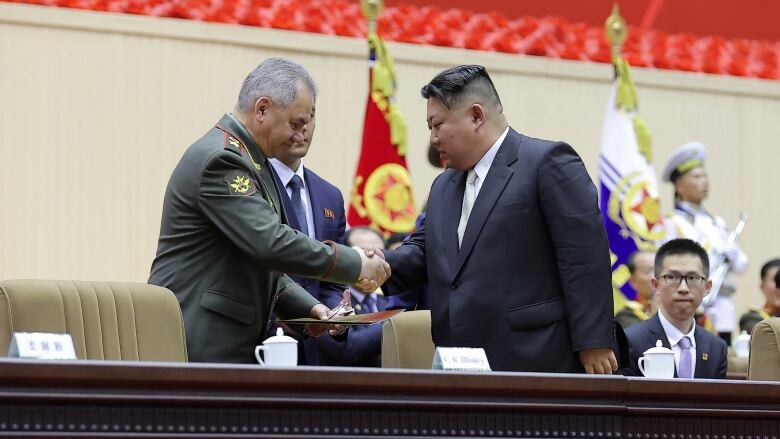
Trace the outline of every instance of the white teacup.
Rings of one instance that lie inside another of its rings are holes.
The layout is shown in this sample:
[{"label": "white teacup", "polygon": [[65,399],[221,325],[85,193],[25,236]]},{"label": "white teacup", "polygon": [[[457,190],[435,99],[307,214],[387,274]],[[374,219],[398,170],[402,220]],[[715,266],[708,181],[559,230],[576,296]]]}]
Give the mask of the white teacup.
[{"label": "white teacup", "polygon": [[[268,338],[264,341],[263,345],[258,345],[255,349],[255,356],[259,364],[263,366],[280,367],[289,367],[296,366],[298,361],[297,356],[298,352],[297,345],[298,341],[284,334],[282,328],[277,328],[276,335]],[[260,354],[262,350],[264,353],[264,360]]]},{"label": "white teacup", "polygon": [[746,332],[747,331],[742,331],[742,333],[736,337],[732,344],[733,349],[735,353],[738,358],[748,358],[749,356],[751,335]]},{"label": "white teacup", "polygon": [[667,348],[663,347],[661,340],[656,341],[656,347],[646,350],[638,360],[638,367],[645,377],[665,379],[670,378],[674,378],[675,368],[674,354],[672,350]]}]

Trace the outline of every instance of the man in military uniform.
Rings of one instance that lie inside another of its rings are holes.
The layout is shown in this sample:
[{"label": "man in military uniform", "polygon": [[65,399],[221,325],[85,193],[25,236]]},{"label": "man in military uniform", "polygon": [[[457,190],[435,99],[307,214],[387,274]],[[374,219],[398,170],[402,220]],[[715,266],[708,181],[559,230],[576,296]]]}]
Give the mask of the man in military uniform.
[{"label": "man in military uniform", "polygon": [[[675,192],[675,208],[672,214],[667,217],[665,242],[677,238],[686,238],[694,240],[707,250],[711,264],[711,273],[721,264],[728,264],[729,273],[742,273],[746,271],[748,258],[736,243],[728,243],[729,229],[723,219],[706,211],[702,204],[708,193],[708,178],[704,167],[706,159],[706,148],[701,142],[687,142],[674,151],[664,170],[663,179],[673,184]],[[719,291],[709,293],[718,295],[706,312],[707,316],[713,321],[715,331],[729,344],[732,331],[736,328],[736,315],[732,296],[735,291],[735,286],[727,277]]]},{"label": "man in military uniform", "polygon": [[630,277],[628,281],[637,293],[636,300],[628,301],[624,307],[616,313],[616,319],[624,329],[641,321],[647,320],[652,314],[654,290],[652,284],[652,280],[654,276],[654,253],[649,251],[640,250],[633,253],[627,260],[626,265],[630,273]]},{"label": "man in military uniform", "polygon": [[765,303],[763,307],[752,307],[750,311],[741,316],[739,323],[741,330],[751,333],[754,326],[761,321],[780,314],[780,289],[776,283],[775,279],[780,269],[780,259],[776,258],[768,261],[761,267],[760,274],[761,279],[760,288],[765,298]]},{"label": "man in military uniform", "polygon": [[[175,293],[182,308],[190,360],[216,362],[254,362],[253,352],[268,328],[271,309],[283,318],[308,316],[324,320],[330,317],[329,309],[283,273],[354,285],[373,292],[389,275],[389,266],[379,257],[369,257],[362,251],[331,242],[319,242],[287,226],[286,216],[268,159],[293,144],[303,142],[303,133],[314,112],[316,85],[304,68],[288,60],[272,58],[263,62],[246,77],[234,113],[226,115],[200,139],[188,148],[174,171],[165,194],[158,250],[151,269],[150,283],[167,287]],[[310,334],[319,335],[325,330],[323,325],[307,327]],[[344,328],[329,331],[332,335]]]}]

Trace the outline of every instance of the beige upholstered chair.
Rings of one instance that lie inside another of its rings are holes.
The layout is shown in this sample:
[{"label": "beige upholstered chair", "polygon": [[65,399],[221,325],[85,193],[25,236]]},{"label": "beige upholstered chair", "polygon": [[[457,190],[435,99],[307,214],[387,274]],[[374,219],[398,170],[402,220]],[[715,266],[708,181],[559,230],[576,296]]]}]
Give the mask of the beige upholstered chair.
[{"label": "beige upholstered chair", "polygon": [[748,369],[748,380],[757,380],[780,381],[780,317],[773,317],[760,322],[753,328],[750,346],[750,351]]},{"label": "beige upholstered chair", "polygon": [[431,336],[431,318],[430,311],[412,311],[402,313],[385,322],[382,331],[382,368],[407,368],[430,369],[435,349]]},{"label": "beige upholstered chair", "polygon": [[185,336],[180,307],[174,294],[167,289],[148,284],[41,280],[10,280],[0,282],[0,357],[8,352],[11,337],[14,332],[40,332],[69,333],[72,337],[77,357],[81,359],[150,361],[187,361]]}]

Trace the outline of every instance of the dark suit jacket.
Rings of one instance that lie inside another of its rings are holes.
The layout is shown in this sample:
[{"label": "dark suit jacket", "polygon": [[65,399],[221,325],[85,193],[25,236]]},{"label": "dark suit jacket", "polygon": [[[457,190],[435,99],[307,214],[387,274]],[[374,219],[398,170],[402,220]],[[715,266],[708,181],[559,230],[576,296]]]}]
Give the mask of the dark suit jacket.
[{"label": "dark suit jacket", "polygon": [[305,317],[318,301],[282,272],[344,283],[355,282],[361,270],[360,258],[356,251],[338,244],[315,241],[285,225],[286,218],[268,161],[241,123],[227,114],[200,139],[187,149],[172,175],[165,194],[159,242],[148,282],[169,288],[176,294],[182,309],[187,340],[188,356],[191,361],[228,362],[255,362],[254,347],[264,339],[271,310],[285,317]]},{"label": "dark suit jacket", "polygon": [[[726,377],[727,369],[727,346],[724,340],[708,332],[697,325],[694,331],[694,336],[696,340],[696,360],[694,378],[721,379]],[[657,314],[651,318],[631,326],[625,330],[629,342],[631,359],[631,367],[626,375],[643,376],[638,367],[638,359],[646,350],[656,346],[656,341],[661,340],[664,347],[671,349],[667,336],[661,324],[660,319]],[[677,370],[674,375],[677,376]]]},{"label": "dark suit jacket", "polygon": [[[343,197],[339,189],[320,177],[308,168],[304,166],[304,177],[311,206],[314,225],[314,235],[317,240],[324,241],[332,241],[344,245],[346,220]],[[346,286],[293,275],[292,279],[304,288],[316,299],[331,308],[335,307],[341,300],[342,292],[347,288]],[[309,337],[301,341],[303,349],[303,358],[299,358],[299,364],[312,365],[319,365],[319,350],[315,338]],[[291,200],[278,175],[274,173],[275,178],[281,194],[282,202],[286,212],[292,212]],[[301,228],[295,215],[288,215],[289,225],[297,230]],[[320,337],[330,337],[327,333]]]},{"label": "dark suit jacket", "polygon": [[[315,339],[320,349],[320,365],[341,366],[381,367],[381,354],[382,324],[378,324],[350,327],[345,341],[339,341],[327,336],[321,336]],[[386,309],[388,299],[381,295],[375,295],[377,310],[382,311]],[[358,314],[370,312],[370,310],[360,309],[357,299],[352,295],[352,305]]]},{"label": "dark suit jacket", "polygon": [[438,346],[483,347],[493,370],[552,372],[583,372],[577,352],[585,348],[612,348],[613,314],[611,277],[608,245],[597,200],[597,192],[580,158],[568,144],[529,138],[510,129],[490,168],[473,207],[460,250],[458,246],[457,230],[467,174],[450,168],[435,179],[431,189],[424,223],[398,250],[385,253],[393,271],[385,293],[392,294],[428,282],[433,341]]}]

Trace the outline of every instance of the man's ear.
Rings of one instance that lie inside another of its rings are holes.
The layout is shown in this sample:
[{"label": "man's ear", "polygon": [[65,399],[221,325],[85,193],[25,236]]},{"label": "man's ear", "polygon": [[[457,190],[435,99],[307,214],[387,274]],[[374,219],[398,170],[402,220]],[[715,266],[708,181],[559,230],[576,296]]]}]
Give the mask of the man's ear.
[{"label": "man's ear", "polygon": [[708,279],[706,283],[706,287],[703,297],[708,295],[709,294],[712,287],[712,280],[710,279]]},{"label": "man's ear", "polygon": [[258,122],[262,122],[265,117],[268,110],[273,104],[269,98],[265,96],[260,96],[255,102],[254,111],[254,115]]},{"label": "man's ear", "polygon": [[651,284],[654,289],[657,290],[658,290],[659,285],[659,281],[654,276],[651,280]]},{"label": "man's ear", "polygon": [[486,113],[485,112],[485,108],[480,104],[472,104],[470,111],[470,116],[475,130],[478,130],[485,122]]}]

